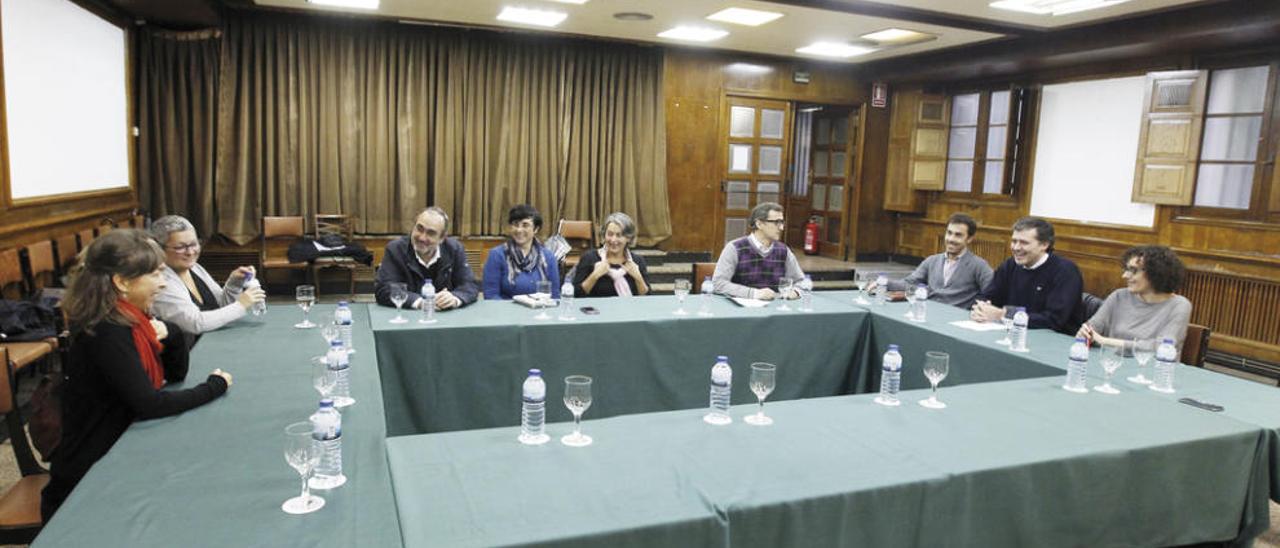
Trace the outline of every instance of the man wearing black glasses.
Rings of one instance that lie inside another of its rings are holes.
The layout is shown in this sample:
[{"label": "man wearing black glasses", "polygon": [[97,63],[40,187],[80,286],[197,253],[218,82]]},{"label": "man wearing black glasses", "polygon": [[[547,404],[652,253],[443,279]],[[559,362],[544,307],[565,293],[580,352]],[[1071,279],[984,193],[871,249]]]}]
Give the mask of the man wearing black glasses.
[{"label": "man wearing black glasses", "polygon": [[781,240],[785,224],[783,206],[772,202],[762,202],[753,209],[749,218],[750,233],[727,243],[720,254],[713,276],[713,282],[716,293],[736,297],[770,300],[777,298],[796,299],[800,293],[794,288],[784,295],[779,295],[779,283],[783,278],[797,284],[806,283],[805,276],[794,254]]}]

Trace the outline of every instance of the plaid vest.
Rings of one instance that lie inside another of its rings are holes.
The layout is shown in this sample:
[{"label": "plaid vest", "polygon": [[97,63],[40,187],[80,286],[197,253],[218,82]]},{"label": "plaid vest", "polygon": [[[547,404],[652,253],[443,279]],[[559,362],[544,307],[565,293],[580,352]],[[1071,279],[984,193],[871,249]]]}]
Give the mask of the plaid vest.
[{"label": "plaid vest", "polygon": [[779,241],[773,242],[772,246],[763,257],[752,244],[748,235],[732,241],[732,244],[737,252],[737,262],[734,273],[731,279],[733,283],[753,288],[768,288],[777,291],[779,279],[785,275],[788,252],[787,246]]}]

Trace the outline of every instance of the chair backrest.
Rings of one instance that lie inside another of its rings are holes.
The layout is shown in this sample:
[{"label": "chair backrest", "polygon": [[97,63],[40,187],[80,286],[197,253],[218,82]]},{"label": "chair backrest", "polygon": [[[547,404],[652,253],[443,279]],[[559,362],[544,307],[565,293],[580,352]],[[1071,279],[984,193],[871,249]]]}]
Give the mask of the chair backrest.
[{"label": "chair backrest", "polygon": [[335,234],[340,236],[346,241],[350,241],[354,232],[354,217],[341,214],[316,214],[314,217],[314,236],[318,239],[325,235]]},{"label": "chair backrest", "polygon": [[1209,344],[1211,333],[1211,329],[1205,326],[1196,324],[1189,324],[1187,330],[1183,345],[1180,361],[1183,363],[1199,367],[1203,367]]},{"label": "chair backrest", "polygon": [[12,411],[14,407],[14,398],[9,371],[9,358],[7,348],[0,346],[0,414],[6,414]]},{"label": "chair backrest", "polygon": [[78,232],[78,237],[79,245],[78,250],[82,250],[88,247],[95,238],[95,233],[93,228],[87,228]]},{"label": "chair backrest", "polygon": [[137,229],[145,229],[145,217],[140,214],[134,215],[130,218],[130,227]]},{"label": "chair backrest", "polygon": [[576,249],[581,251],[590,248],[594,243],[594,238],[593,225],[591,221],[581,220],[569,220],[561,219],[559,222],[558,233],[563,237]]},{"label": "chair backrest", "polygon": [[[263,220],[260,257],[263,265],[270,259],[287,261],[287,247],[290,242],[305,235],[305,219],[300,216],[264,216]],[[273,245],[271,240],[288,240],[288,243],[277,242]]]},{"label": "chair backrest", "polygon": [[33,292],[42,288],[51,286],[56,278],[55,262],[53,251],[53,242],[49,240],[44,240],[26,246],[29,270],[32,284],[31,288]]},{"label": "chair backrest", "polygon": [[11,299],[20,299],[27,293],[24,281],[24,276],[22,271],[18,249],[14,248],[0,251],[0,296]]},{"label": "chair backrest", "polygon": [[1103,301],[1098,297],[1087,292],[1083,292],[1081,298],[1081,304],[1084,315],[1083,320],[1087,321],[1093,317],[1102,305]]},{"label": "chair backrest", "polygon": [[109,219],[105,219],[102,224],[97,227],[97,235],[100,237],[110,232],[116,228],[113,222]]},{"label": "chair backrest", "polygon": [[713,275],[715,269],[716,263],[706,262],[693,263],[692,272],[692,278],[691,293],[696,294],[701,294],[701,283],[705,278]]},{"label": "chair backrest", "polygon": [[57,259],[57,263],[61,270],[61,273],[65,274],[67,269],[75,262],[78,251],[75,233],[68,233],[58,236],[55,240],[55,252]]}]

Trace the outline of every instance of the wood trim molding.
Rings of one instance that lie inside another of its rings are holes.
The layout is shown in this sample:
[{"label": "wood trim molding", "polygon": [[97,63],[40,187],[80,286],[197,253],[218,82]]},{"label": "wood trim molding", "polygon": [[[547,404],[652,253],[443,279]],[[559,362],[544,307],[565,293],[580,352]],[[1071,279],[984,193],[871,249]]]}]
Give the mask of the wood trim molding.
[{"label": "wood trim molding", "polygon": [[132,195],[134,189],[132,184],[128,187],[123,187],[107,189],[74,192],[25,198],[10,199],[10,209],[30,207],[77,200],[110,197],[121,195]]}]

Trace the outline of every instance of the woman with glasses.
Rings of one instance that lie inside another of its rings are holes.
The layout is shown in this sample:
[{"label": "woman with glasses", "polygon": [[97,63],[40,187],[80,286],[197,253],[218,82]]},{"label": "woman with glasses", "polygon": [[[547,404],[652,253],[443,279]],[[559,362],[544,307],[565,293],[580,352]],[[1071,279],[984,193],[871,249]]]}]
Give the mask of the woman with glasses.
[{"label": "woman with glasses", "polygon": [[497,246],[490,251],[483,270],[483,287],[485,300],[511,299],[518,295],[535,293],[539,281],[550,281],[552,298],[558,299],[560,295],[560,280],[557,262],[553,253],[541,244],[536,236],[543,224],[543,218],[532,205],[522,204],[510,208],[508,216],[508,238],[504,245]]},{"label": "woman with glasses", "polygon": [[1167,247],[1154,245],[1130,247],[1121,257],[1122,275],[1127,287],[1112,291],[1099,309],[1080,329],[1077,335],[1099,344],[1116,344],[1122,340],[1174,338],[1180,349],[1186,333],[1192,306],[1188,299],[1174,293],[1179,287],[1185,274],[1185,268],[1175,253]]},{"label": "woman with glasses", "polygon": [[204,268],[198,264],[201,248],[194,226],[182,216],[170,215],[154,220],[149,231],[152,237],[164,251],[164,287],[152,306],[152,312],[160,319],[174,323],[186,333],[189,345],[195,345],[199,334],[218,329],[244,316],[254,304],[265,300],[265,292],[259,288],[244,290],[245,275],[256,273],[253,266],[238,267],[222,286],[218,285]]}]

